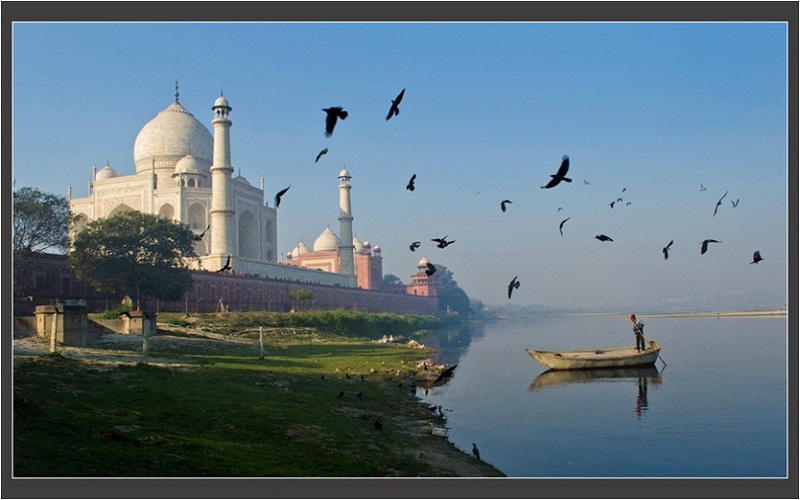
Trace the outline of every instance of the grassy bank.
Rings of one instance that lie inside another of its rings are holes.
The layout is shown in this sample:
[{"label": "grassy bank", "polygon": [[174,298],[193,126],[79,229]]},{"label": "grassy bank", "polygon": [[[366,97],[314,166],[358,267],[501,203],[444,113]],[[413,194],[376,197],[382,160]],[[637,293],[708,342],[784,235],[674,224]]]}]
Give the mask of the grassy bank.
[{"label": "grassy bank", "polygon": [[[260,477],[501,476],[501,472],[452,448],[444,439],[430,435],[431,427],[442,425],[431,410],[419,404],[409,386],[417,361],[430,356],[431,352],[397,345],[348,340],[316,330],[287,330],[283,327],[268,327],[265,356],[261,359],[257,331],[262,319],[236,317],[234,323],[214,325],[212,318],[196,321],[205,328],[239,333],[234,338],[216,333],[212,338],[183,329],[154,336],[149,353],[149,363],[117,363],[74,356],[66,349],[57,355],[16,356],[14,368],[14,475],[22,477]],[[94,346],[91,350],[134,355],[142,342],[130,336],[117,336],[134,343]]]}]

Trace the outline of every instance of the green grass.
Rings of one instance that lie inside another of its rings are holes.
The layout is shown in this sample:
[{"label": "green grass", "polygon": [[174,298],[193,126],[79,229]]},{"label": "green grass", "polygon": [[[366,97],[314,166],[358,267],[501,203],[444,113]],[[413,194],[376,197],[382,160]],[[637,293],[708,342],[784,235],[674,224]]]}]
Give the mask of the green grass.
[{"label": "green grass", "polygon": [[[433,415],[412,399],[407,383],[419,359],[430,356],[430,351],[368,342],[345,341],[334,336],[309,332],[271,336],[262,360],[257,339],[251,342],[221,342],[194,352],[149,351],[151,364],[105,365],[53,355],[14,359],[14,476],[23,477],[364,477],[384,475],[429,476],[438,474],[431,463],[418,459],[414,451],[422,441],[410,419],[433,419]],[[186,361],[179,366],[158,366],[157,360],[167,358]],[[375,430],[374,419],[384,419],[384,430]],[[340,390],[346,391],[344,397],[336,398]]]}]

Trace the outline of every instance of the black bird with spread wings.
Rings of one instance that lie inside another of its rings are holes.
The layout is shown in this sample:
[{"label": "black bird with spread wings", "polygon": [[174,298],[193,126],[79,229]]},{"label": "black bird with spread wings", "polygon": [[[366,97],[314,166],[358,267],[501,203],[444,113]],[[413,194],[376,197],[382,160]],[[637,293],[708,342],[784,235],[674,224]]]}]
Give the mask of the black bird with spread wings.
[{"label": "black bird with spread wings", "polygon": [[507,209],[506,204],[513,203],[513,202],[507,199],[504,199],[501,203],[501,208],[502,212],[505,212]]},{"label": "black bird with spread wings", "polygon": [[198,235],[195,235],[193,238],[194,241],[201,241],[206,233],[210,227],[210,224],[208,224],[206,228]]},{"label": "black bird with spread wings", "polygon": [[316,163],[319,161],[322,156],[328,153],[328,149],[327,147],[320,151],[316,157],[315,162]]},{"label": "black bird with spread wings", "polygon": [[722,242],[714,239],[707,239],[702,242],[701,247],[701,255],[706,253],[708,251],[708,247],[709,243],[720,243]]},{"label": "black bird with spread wings", "polygon": [[387,121],[394,116],[398,116],[400,111],[399,109],[399,105],[404,95],[405,87],[392,102],[390,109],[386,118]]},{"label": "black bird with spread wings", "polygon": [[413,252],[417,249],[415,248],[419,248],[421,244],[422,243],[418,241],[414,241],[409,247],[412,252]]},{"label": "black bird with spread wings", "polygon": [[275,196],[275,207],[278,208],[280,204],[282,196],[288,191],[291,186],[290,184],[288,187],[278,192]]},{"label": "black bird with spread wings", "polygon": [[231,270],[231,255],[228,255],[227,260],[225,265],[216,272],[226,272]]},{"label": "black bird with spread wings", "polygon": [[761,261],[764,260],[761,255],[760,252],[761,251],[756,250],[753,255],[753,261],[749,264],[756,264]]},{"label": "black bird with spread wings", "polygon": [[662,248],[662,252],[664,256],[665,261],[666,260],[669,258],[669,254],[668,253],[674,241],[672,239],[666,246]]},{"label": "black bird with spread wings", "polygon": [[546,186],[540,186],[544,189],[548,189],[556,186],[562,181],[569,183],[573,181],[569,178],[565,177],[569,168],[569,158],[567,155],[563,155],[562,162],[556,174],[551,175],[551,179]]},{"label": "black bird with spread wings", "polygon": [[348,112],[341,107],[331,107],[329,108],[323,108],[322,111],[326,112],[326,122],[325,137],[331,137],[338,118],[343,120],[347,118]]},{"label": "black bird with spread wings", "polygon": [[613,242],[613,239],[603,234],[600,234],[595,236],[595,238],[599,240],[604,242],[606,241]]},{"label": "black bird with spread wings", "polygon": [[427,268],[425,271],[426,275],[430,276],[434,274],[435,273],[437,269],[436,268],[432,263],[429,262],[426,264]]},{"label": "black bird with spread wings", "polygon": [[521,283],[517,280],[518,276],[515,276],[511,281],[508,286],[508,297],[510,300],[513,291],[514,289],[518,289]]},{"label": "black bird with spread wings", "polygon": [[569,217],[565,219],[561,221],[561,222],[559,225],[559,231],[561,235],[562,239],[563,237],[563,233],[562,229],[564,225],[570,218],[571,217]]},{"label": "black bird with spread wings", "polygon": [[437,247],[442,249],[455,242],[455,240],[449,241],[446,240],[447,236],[443,237],[445,238],[435,238],[430,240],[436,242],[437,242]]},{"label": "black bird with spread wings", "polygon": [[731,200],[732,206],[734,208],[736,208],[737,207],[739,203],[739,200],[738,197],[736,201]]},{"label": "black bird with spread wings", "polygon": [[714,215],[713,213],[712,217],[716,215],[719,207],[722,203],[722,201],[726,196],[728,193],[728,191],[726,191],[726,192],[717,202],[714,211]]},{"label": "black bird with spread wings", "polygon": [[413,174],[408,183],[406,187],[406,189],[410,191],[414,191],[415,187],[414,183],[417,176],[415,175],[417,174]]}]

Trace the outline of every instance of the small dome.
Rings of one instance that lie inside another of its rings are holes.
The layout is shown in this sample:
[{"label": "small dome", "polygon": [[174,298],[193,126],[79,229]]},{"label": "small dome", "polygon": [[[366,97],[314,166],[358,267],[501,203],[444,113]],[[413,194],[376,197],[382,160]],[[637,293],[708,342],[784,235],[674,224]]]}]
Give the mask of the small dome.
[{"label": "small dome", "polygon": [[373,251],[376,253],[380,253],[381,251],[381,247],[379,245],[375,245],[373,248]]},{"label": "small dome", "polygon": [[418,266],[419,267],[427,267],[429,260],[428,261],[427,257],[424,257],[419,261]]},{"label": "small dome", "polygon": [[339,176],[340,178],[345,177],[349,178],[351,177],[349,173],[345,167],[343,167],[339,174]]},{"label": "small dome", "polygon": [[314,244],[314,252],[322,251],[326,251],[337,250],[339,245],[339,239],[333,232],[328,226],[320,235],[316,240]]},{"label": "small dome", "polygon": [[298,257],[298,256],[311,253],[311,249],[302,241],[292,250],[291,255],[294,258]]},{"label": "small dome", "polygon": [[113,178],[120,177],[119,173],[112,168],[108,165],[107,165],[96,173],[95,180],[104,180]]},{"label": "small dome", "polygon": [[353,240],[354,252],[356,253],[360,253],[362,252],[364,248],[360,240],[356,237],[354,237]]},{"label": "small dome", "polygon": [[368,249],[371,248],[371,243],[370,245],[369,241],[364,241],[363,246]]},{"label": "small dome", "polygon": [[232,180],[239,182],[240,182],[248,186],[252,185],[247,180],[247,179],[242,176],[240,172],[239,175]]},{"label": "small dome", "polygon": [[185,173],[198,174],[202,172],[203,165],[200,161],[190,154],[188,154],[181,159],[176,163],[175,170],[175,174]]},{"label": "small dome", "polygon": [[227,99],[222,96],[220,96],[215,100],[214,107],[224,106],[225,107],[230,107],[228,102]]}]

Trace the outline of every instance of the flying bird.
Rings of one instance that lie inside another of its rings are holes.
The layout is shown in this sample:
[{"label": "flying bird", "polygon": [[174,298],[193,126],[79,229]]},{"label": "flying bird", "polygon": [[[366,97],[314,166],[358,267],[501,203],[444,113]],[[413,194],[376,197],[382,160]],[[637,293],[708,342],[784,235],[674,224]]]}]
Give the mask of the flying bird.
[{"label": "flying bird", "polygon": [[413,252],[417,249],[415,248],[419,248],[421,244],[419,241],[414,241],[409,247],[412,252]]},{"label": "flying bird", "polygon": [[556,174],[551,175],[551,179],[547,185],[540,187],[544,189],[548,189],[557,186],[561,181],[568,182],[573,182],[570,178],[565,177],[569,168],[569,157],[566,155],[564,155],[560,166]]},{"label": "flying bird", "polygon": [[760,252],[761,251],[756,250],[753,255],[753,261],[749,264],[756,264],[761,261],[764,260],[761,255]]},{"label": "flying bird", "polygon": [[507,199],[504,199],[501,203],[501,208],[502,212],[505,212],[507,208],[506,209],[506,204],[513,203],[513,202]]},{"label": "flying bird", "polygon": [[563,207],[558,207],[557,212],[559,212],[563,210]]},{"label": "flying bird", "polygon": [[472,453],[476,459],[480,460],[480,453],[475,443],[472,443],[473,447],[472,448]]},{"label": "flying bird", "polygon": [[626,190],[626,188],[624,187],[621,192],[624,193]]},{"label": "flying bird", "polygon": [[716,215],[718,209],[722,202],[722,201],[728,193],[728,191],[726,191],[726,192],[717,202],[714,211],[714,215],[713,213],[712,217]]},{"label": "flying bird", "polygon": [[621,197],[617,199],[616,202],[621,202],[623,201],[623,197],[622,199]]},{"label": "flying bird", "polygon": [[672,239],[666,246],[662,248],[662,252],[664,256],[664,258],[666,261],[669,257],[668,253],[674,241]]},{"label": "flying bird", "polygon": [[518,289],[520,285],[520,282],[516,279],[519,277],[515,276],[511,281],[508,286],[508,297],[510,300],[513,291],[514,289]]},{"label": "flying bird", "polygon": [[416,174],[413,174],[408,183],[406,187],[406,189],[410,191],[414,191],[415,187],[414,183],[416,178]]},{"label": "flying bird", "polygon": [[433,275],[436,271],[436,268],[432,263],[428,262],[427,264],[427,268],[425,271],[425,273],[429,276]]},{"label": "flying bird", "polygon": [[280,204],[282,196],[288,191],[291,186],[290,184],[288,187],[278,192],[275,196],[275,207],[278,208]]},{"label": "flying bird", "polygon": [[588,180],[584,179],[583,182],[584,185],[588,185],[591,183]]},{"label": "flying bird", "polygon": [[700,187],[700,191],[706,191],[706,187],[701,182]]},{"label": "flying bird", "polygon": [[206,228],[198,235],[195,235],[193,238],[194,241],[201,241],[206,233],[210,227],[210,224],[208,224]]},{"label": "flying bird", "polygon": [[392,102],[390,109],[386,118],[387,122],[391,117],[399,115],[400,110],[399,109],[399,105],[402,100],[405,91],[405,87]]},{"label": "flying bird", "polygon": [[632,203],[633,202],[628,202],[627,201],[626,206],[630,206]]},{"label": "flying bird", "polygon": [[569,217],[565,219],[561,221],[561,222],[559,225],[559,231],[561,235],[562,239],[563,237],[563,233],[562,229],[564,224],[571,218]]},{"label": "flying bird", "polygon": [[596,235],[595,238],[601,241],[606,242],[604,241],[609,241],[613,242],[613,239],[603,234],[599,234],[601,235]]},{"label": "flying bird", "polygon": [[231,255],[228,255],[227,260],[225,265],[216,272],[224,272],[232,270],[231,265]]},{"label": "flying bird", "polygon": [[616,202],[614,201],[613,200],[610,204],[610,207],[613,209]]},{"label": "flying bird", "polygon": [[447,236],[443,237],[445,238],[435,238],[430,240],[436,242],[437,242],[437,247],[440,248],[445,248],[449,245],[455,242],[455,240],[449,241],[446,240]]},{"label": "flying bird", "polygon": [[708,244],[711,243],[720,243],[722,242],[714,239],[707,239],[702,242],[701,247],[701,255],[706,253],[708,250]]},{"label": "flying bird", "polygon": [[736,208],[738,206],[739,200],[738,198],[736,201],[731,200],[732,206],[734,208]]},{"label": "flying bird", "polygon": [[341,107],[331,107],[329,108],[323,108],[322,111],[326,112],[326,124],[325,137],[331,137],[338,118],[343,120],[347,118],[348,112]]},{"label": "flying bird", "polygon": [[328,153],[328,149],[327,147],[320,151],[316,157],[315,162],[316,163],[319,161],[322,156]]}]

